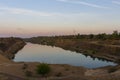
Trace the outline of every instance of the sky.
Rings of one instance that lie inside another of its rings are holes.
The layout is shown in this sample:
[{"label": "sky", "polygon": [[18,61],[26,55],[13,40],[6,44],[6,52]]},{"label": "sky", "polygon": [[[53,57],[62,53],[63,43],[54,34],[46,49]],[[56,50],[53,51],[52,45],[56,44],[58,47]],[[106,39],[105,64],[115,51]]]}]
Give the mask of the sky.
[{"label": "sky", "polygon": [[12,37],[10,36],[17,37],[26,37],[41,36],[45,36],[64,35],[68,35],[80,33],[81,34],[87,34],[106,33],[111,33],[115,30],[116,30],[120,31],[120,0],[0,0],[0,37]]}]

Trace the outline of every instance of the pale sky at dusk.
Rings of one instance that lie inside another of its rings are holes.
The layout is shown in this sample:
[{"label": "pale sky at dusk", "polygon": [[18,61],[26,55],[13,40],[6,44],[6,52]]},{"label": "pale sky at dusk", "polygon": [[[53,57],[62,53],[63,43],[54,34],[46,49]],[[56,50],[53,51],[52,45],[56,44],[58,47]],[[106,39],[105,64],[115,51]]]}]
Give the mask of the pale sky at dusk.
[{"label": "pale sky at dusk", "polygon": [[103,32],[110,33],[114,30],[116,30],[120,31],[120,0],[0,0],[0,37],[13,36],[24,37],[28,37],[46,35],[60,35],[64,34],[68,35],[69,34],[73,34],[74,31],[76,31],[76,33],[86,34],[87,33],[101,33]]}]

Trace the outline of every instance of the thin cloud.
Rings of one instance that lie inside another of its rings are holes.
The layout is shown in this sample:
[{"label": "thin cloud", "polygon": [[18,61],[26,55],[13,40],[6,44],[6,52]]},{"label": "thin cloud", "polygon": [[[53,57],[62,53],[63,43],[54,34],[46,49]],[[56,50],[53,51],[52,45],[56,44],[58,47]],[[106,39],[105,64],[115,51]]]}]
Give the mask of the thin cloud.
[{"label": "thin cloud", "polygon": [[112,1],[112,3],[120,5],[120,2],[118,1]]},{"label": "thin cloud", "polygon": [[75,4],[79,4],[87,6],[96,8],[107,9],[108,7],[103,6],[99,5],[86,2],[76,0],[72,1],[74,0],[56,0],[58,1],[71,3]]},{"label": "thin cloud", "polygon": [[54,13],[43,12],[31,10],[19,8],[14,8],[8,7],[0,6],[0,12],[8,13],[13,14],[25,15],[36,16],[55,16],[60,14]]},{"label": "thin cloud", "polygon": [[53,13],[55,12],[51,13],[47,12],[43,12],[31,10],[19,8],[3,7],[4,6],[1,7],[0,5],[0,13],[2,14],[6,13],[11,14],[24,15],[31,16],[35,16],[40,17],[38,16],[42,17],[40,16],[45,17],[54,17],[52,16],[57,17],[55,16],[64,17],[72,17],[75,16],[73,17],[77,16],[82,17],[90,14],[86,13]]}]

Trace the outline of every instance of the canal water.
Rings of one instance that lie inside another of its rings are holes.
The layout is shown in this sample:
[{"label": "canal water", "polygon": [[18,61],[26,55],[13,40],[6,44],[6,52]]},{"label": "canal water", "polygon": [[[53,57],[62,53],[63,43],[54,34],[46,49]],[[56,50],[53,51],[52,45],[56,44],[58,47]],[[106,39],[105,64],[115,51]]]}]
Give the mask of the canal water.
[{"label": "canal water", "polygon": [[111,65],[113,66],[117,64],[114,63],[106,60],[95,58],[91,58],[93,57],[82,55],[84,54],[74,52],[67,50],[62,49],[58,47],[53,47],[45,45],[41,45],[37,44],[27,43],[27,45],[15,55],[14,61],[17,62],[39,62],[51,64],[68,64],[74,66],[83,66],[89,68],[95,68],[107,66]]}]

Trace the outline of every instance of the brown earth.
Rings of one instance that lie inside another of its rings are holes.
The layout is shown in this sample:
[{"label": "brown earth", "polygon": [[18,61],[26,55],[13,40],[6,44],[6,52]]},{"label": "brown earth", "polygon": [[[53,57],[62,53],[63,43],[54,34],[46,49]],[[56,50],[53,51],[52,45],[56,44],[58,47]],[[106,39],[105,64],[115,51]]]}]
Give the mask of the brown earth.
[{"label": "brown earth", "polygon": [[10,37],[12,38],[0,38],[0,54],[1,54],[7,58],[11,60],[12,59],[13,59],[16,53],[25,46],[26,43],[21,39],[20,38],[16,38]]},{"label": "brown earth", "polygon": [[[7,62],[7,61],[3,63],[0,63],[0,80],[102,80],[100,79],[105,80],[120,80],[120,68],[119,68],[115,71],[112,72],[108,72],[109,70],[113,68],[113,67],[110,66],[102,68],[94,69],[87,69],[83,67],[78,67],[62,64],[64,65],[52,64],[48,65],[51,67],[51,72],[47,75],[45,76],[47,77],[42,77],[42,76],[37,74],[36,71],[36,66],[40,64],[41,63],[34,62],[24,63],[26,62],[21,62],[17,63],[13,62]],[[29,76],[27,76],[27,72],[31,73],[31,75]],[[28,66],[25,68],[23,67]],[[120,66],[116,66],[118,67],[120,67]]]},{"label": "brown earth", "polygon": [[[77,67],[64,64],[62,65],[55,64],[51,64],[49,65],[51,68],[51,72],[45,77],[42,76],[37,74],[36,71],[36,66],[40,64],[41,63],[33,62],[26,62],[28,63],[22,62],[15,62],[11,61],[11,59],[15,54],[15,52],[21,49],[25,44],[21,39],[11,38],[13,39],[11,39],[7,38],[9,39],[0,40],[0,44],[5,47],[0,47],[0,80],[120,80],[120,66],[113,66],[115,67],[109,66],[105,67],[96,69],[89,69],[82,67]],[[28,77],[28,73],[30,74]],[[14,42],[10,42],[13,41],[14,39]],[[69,45],[67,44],[66,44],[67,46]]]}]

